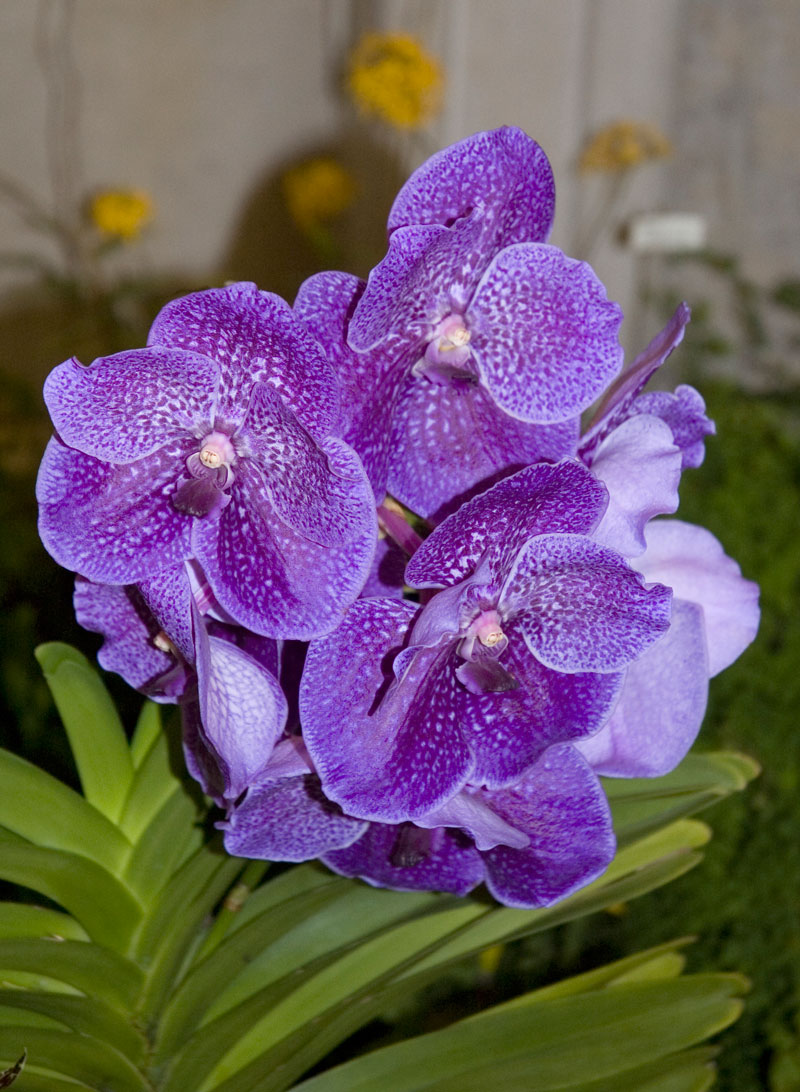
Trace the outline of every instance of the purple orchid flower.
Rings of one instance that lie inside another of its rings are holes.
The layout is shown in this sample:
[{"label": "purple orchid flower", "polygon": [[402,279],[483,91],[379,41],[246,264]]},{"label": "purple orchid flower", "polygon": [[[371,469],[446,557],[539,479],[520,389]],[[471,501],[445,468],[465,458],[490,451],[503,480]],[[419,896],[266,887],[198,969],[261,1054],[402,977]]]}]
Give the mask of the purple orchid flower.
[{"label": "purple orchid flower", "polygon": [[628,557],[637,557],[645,548],[644,527],[654,516],[674,513],[678,506],[678,489],[682,469],[700,465],[704,454],[704,437],[714,432],[714,424],[707,418],[702,397],[689,386],[681,386],[672,394],[665,392],[641,393],[644,387],[682,339],[690,316],[686,303],[680,305],[666,326],[620,376],[605,395],[579,447],[580,456],[609,490],[609,506],[595,535],[596,539]]},{"label": "purple orchid flower", "polygon": [[372,823],[360,838],[347,847],[323,854],[323,862],[343,875],[360,877],[372,885],[403,890],[437,890],[464,895],[483,881],[496,899],[507,906],[527,909],[551,905],[592,881],[604,871],[614,856],[615,842],[607,801],[597,778],[571,745],[564,744],[551,748],[513,784],[499,791],[467,787],[435,813],[398,825]]},{"label": "purple orchid flower", "polygon": [[676,520],[655,520],[645,530],[647,549],[631,563],[648,581],[656,580],[673,589],[672,616],[669,630],[627,668],[619,700],[607,724],[593,736],[575,744],[600,774],[624,777],[652,777],[664,775],[681,761],[695,740],[705,712],[709,679],[734,661],[754,638],[759,624],[758,585],[744,579],[737,564],[723,553],[722,546],[708,530]]},{"label": "purple orchid flower", "polygon": [[124,352],[84,367],[73,360],[58,366],[48,379],[44,392],[57,433],[47,449],[37,484],[42,539],[56,560],[95,582],[134,585],[190,558],[197,559],[221,607],[241,625],[269,637],[304,639],[333,629],[367,577],[375,542],[375,518],[371,495],[358,456],[334,434],[339,426],[339,391],[333,371],[317,345],[283,301],[246,283],[195,294],[167,305],[154,322],[147,349]]},{"label": "purple orchid flower", "polygon": [[305,741],[326,795],[351,815],[389,824],[411,820],[440,808],[468,783],[499,790],[517,779],[551,744],[597,732],[611,711],[624,668],[667,629],[670,592],[660,587],[647,588],[621,557],[590,539],[608,500],[604,487],[579,463],[570,461],[553,466],[539,463],[503,481],[450,516],[420,547],[406,568],[406,581],[417,588],[440,589],[424,607],[390,599],[365,599],[354,604],[335,633],[310,645],[300,692],[300,711]]}]

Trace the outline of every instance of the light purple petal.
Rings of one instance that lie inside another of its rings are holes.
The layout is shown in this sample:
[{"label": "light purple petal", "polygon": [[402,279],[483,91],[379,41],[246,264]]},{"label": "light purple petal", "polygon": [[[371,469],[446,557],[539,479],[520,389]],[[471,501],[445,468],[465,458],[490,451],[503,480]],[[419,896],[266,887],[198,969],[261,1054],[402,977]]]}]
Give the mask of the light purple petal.
[{"label": "light purple petal", "polygon": [[419,515],[439,522],[474,493],[483,491],[501,477],[539,461],[555,462],[576,452],[579,418],[552,425],[535,425],[519,421],[502,412],[479,385],[453,386],[434,384],[423,377],[407,375],[399,395],[392,424],[388,477],[388,490],[394,497]]},{"label": "light purple petal", "polygon": [[509,558],[513,558],[527,538],[547,532],[570,532],[586,534],[592,531],[599,521],[607,504],[607,490],[582,464],[572,460],[565,460],[556,465],[540,464],[527,467],[471,500],[446,519],[420,547],[409,562],[406,573],[407,582],[416,587],[434,587],[457,583],[475,569],[483,556],[489,554],[498,559],[498,569]]},{"label": "light purple petal", "polygon": [[395,681],[391,662],[402,646],[415,613],[414,605],[392,600],[360,599],[348,612],[342,625],[329,637],[311,643],[300,690],[300,714],[306,745],[327,796],[341,805],[348,814],[377,821],[399,822],[429,812],[460,790],[471,772],[472,758],[452,702],[465,692],[449,667],[449,648],[420,649],[399,682]]},{"label": "light purple petal", "polygon": [[408,366],[416,363],[439,321],[453,311],[462,312],[477,285],[486,263],[480,248],[480,214],[474,214],[451,227],[417,226],[398,229],[391,237],[387,256],[370,273],[366,289],[357,304],[349,327],[348,340],[350,347],[358,352],[370,352],[389,339],[407,346]]},{"label": "light purple petal", "polygon": [[566,257],[559,249],[543,244],[518,244],[501,251],[489,266],[467,310],[466,321],[472,335],[471,345],[481,381],[499,407],[513,417],[533,423],[555,423],[577,415],[593,401],[618,371],[622,361],[622,350],[616,338],[623,314],[617,304],[608,301],[604,288],[588,265]]},{"label": "light purple petal", "polygon": [[687,385],[680,385],[673,393],[658,391],[644,393],[635,400],[632,407],[633,412],[641,414],[653,414],[661,418],[671,429],[674,443],[681,451],[683,468],[696,468],[702,464],[705,454],[705,436],[715,434],[715,424],[705,414],[705,403],[699,392]]},{"label": "light purple petal", "polygon": [[56,430],[67,445],[107,462],[128,463],[150,456],[165,446],[190,436],[201,437],[208,431],[219,368],[211,361],[194,353],[172,350],[143,350],[128,351],[96,360],[87,368],[73,358],[54,369],[45,381],[44,396]]},{"label": "light purple petal", "polygon": [[695,740],[705,712],[708,688],[707,656],[702,609],[696,604],[674,598],[670,629],[636,661],[627,668],[619,700],[607,724],[592,737],[576,742],[576,746],[598,774],[619,777],[659,777],[669,772],[682,760]]},{"label": "light purple petal", "polygon": [[312,773],[268,782],[251,787],[243,801],[230,812],[226,822],[218,824],[225,832],[224,839],[227,852],[238,856],[277,861],[301,862],[352,844],[366,829],[366,823],[345,816],[339,807],[327,800],[321,792],[318,780]]},{"label": "light purple petal", "polygon": [[500,614],[516,613],[516,623],[532,653],[548,667],[561,672],[615,672],[626,666],[652,644],[669,627],[670,589],[657,585],[646,589],[638,575],[616,553],[580,535],[542,535],[530,540],[522,549],[501,593]]},{"label": "light purple petal", "polygon": [[232,502],[224,509],[217,523],[197,519],[193,534],[193,549],[220,604],[239,624],[262,635],[279,639],[307,640],[336,628],[349,604],[359,595],[367,576],[374,551],[376,531],[374,509],[367,502],[371,495],[363,478],[364,514],[360,527],[353,527],[361,536],[340,546],[324,548],[284,524],[273,507],[270,492],[257,470],[243,462],[232,489]]},{"label": "light purple petal", "polygon": [[690,318],[690,309],[686,303],[681,303],[676,310],[665,327],[619,376],[606,392],[594,415],[581,444],[581,456],[590,464],[593,451],[606,435],[630,415],[630,409],[634,399],[681,341]]},{"label": "light purple petal", "polygon": [[674,443],[672,433],[668,425],[657,417],[643,414],[629,418],[611,432],[600,445],[592,463],[592,472],[605,484],[609,494],[609,507],[592,537],[598,542],[615,550],[627,557],[637,556],[645,550],[644,526],[655,515],[675,512],[678,506],[678,488],[681,472],[681,453]]},{"label": "light purple petal", "polygon": [[[322,859],[331,869],[344,876],[358,876],[373,886],[401,890],[431,890],[466,895],[483,880],[484,868],[480,855],[469,839],[459,832],[440,828],[435,831],[427,831],[404,824],[400,826],[372,823],[365,834],[349,848],[326,854]],[[412,838],[415,845],[415,863],[403,865],[392,863],[404,860],[404,842]]]},{"label": "light purple petal", "polygon": [[511,825],[493,810],[487,802],[492,798],[488,793],[468,788],[458,794],[441,808],[431,814],[417,819],[416,825],[429,829],[440,827],[455,827],[464,830],[475,843],[477,850],[490,850],[499,844],[519,849],[530,845],[530,836]]},{"label": "light purple petal", "polygon": [[243,282],[222,288],[195,293],[168,303],[158,315],[150,331],[147,345],[188,350],[213,360],[220,371],[221,379],[217,407],[218,416],[230,425],[239,423],[247,406],[250,389],[257,382],[265,381],[278,387],[283,399],[304,426],[315,436],[324,436],[338,424],[338,390],[332,368],[314,339],[284,301],[275,295],[258,290],[254,284]]},{"label": "light purple petal", "polygon": [[524,779],[509,789],[486,795],[489,806],[511,825],[529,834],[531,844],[523,850],[500,846],[483,853],[487,887],[498,900],[508,906],[526,908],[552,905],[592,881],[604,871],[615,855],[615,842],[608,804],[597,779],[583,759],[568,745],[550,749]]},{"label": "light purple petal", "polygon": [[389,231],[412,224],[448,224],[467,214],[477,205],[485,209],[485,245],[494,245],[495,249],[517,242],[546,240],[554,215],[555,189],[550,165],[542,149],[520,129],[505,127],[471,136],[435,154],[414,172],[398,193],[389,215]]},{"label": "light purple petal", "polygon": [[647,551],[632,563],[647,581],[659,580],[673,589],[675,597],[699,604],[703,608],[708,654],[709,675],[713,676],[733,662],[754,639],[759,623],[758,586],[742,577],[738,564],[725,554],[719,541],[706,529],[677,520],[659,520],[648,524],[645,534],[647,542]]},{"label": "light purple petal", "polygon": [[269,496],[280,519],[295,532],[322,546],[340,546],[359,536],[369,535],[375,521],[373,500],[358,456],[341,440],[330,438],[318,443],[299,425],[274,388],[258,383],[253,390],[245,424],[240,434],[250,451],[248,475],[259,482],[258,492]]},{"label": "light purple petal", "polygon": [[160,628],[135,586],[125,586],[96,584],[79,577],[76,581],[73,601],[77,620],[84,629],[103,635],[104,642],[98,654],[98,661],[103,668],[121,675],[127,683],[157,701],[176,701],[185,688],[187,680],[186,670],[173,655],[158,647],[154,642]]},{"label": "light purple petal", "polygon": [[163,569],[180,563],[190,556],[191,518],[175,510],[170,499],[178,469],[187,452],[178,446],[163,449],[137,462],[114,467],[68,447],[53,437],[45,451],[37,482],[37,496],[40,507],[39,530],[43,543],[58,563],[100,583],[129,584],[144,580]]},{"label": "light purple petal", "polygon": [[203,738],[216,757],[224,777],[224,797],[233,801],[257,779],[267,762],[286,724],[287,702],[276,679],[255,660],[232,643],[219,637],[207,635],[202,621],[196,616],[195,630],[196,636],[198,684]]}]

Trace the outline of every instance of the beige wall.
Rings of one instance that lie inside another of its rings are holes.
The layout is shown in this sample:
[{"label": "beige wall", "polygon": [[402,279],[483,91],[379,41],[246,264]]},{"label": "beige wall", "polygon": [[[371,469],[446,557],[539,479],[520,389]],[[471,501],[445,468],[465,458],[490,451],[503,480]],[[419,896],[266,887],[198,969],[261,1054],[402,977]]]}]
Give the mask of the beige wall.
[{"label": "beige wall", "polygon": [[[0,7],[0,68],[3,94],[0,129],[4,173],[22,180],[45,200],[52,200],[47,151],[59,143],[51,130],[60,110],[46,94],[47,81],[57,90],[58,72],[37,60],[37,40],[47,28],[58,39],[59,20],[74,10],[72,57],[79,84],[79,111],[71,133],[79,165],[74,185],[133,184],[151,191],[159,209],[158,221],[135,260],[151,268],[187,270],[201,277],[260,252],[265,262],[251,266],[282,288],[292,279],[280,262],[293,237],[279,230],[274,181],[281,165],[305,151],[338,142],[362,165],[364,197],[375,204],[378,229],[397,179],[379,154],[366,156],[363,132],[354,135],[351,117],[334,91],[343,52],[357,27],[373,24],[419,30],[446,62],[450,80],[447,105],[429,136],[434,147],[479,129],[507,123],[520,125],[538,139],[553,160],[558,184],[558,211],[554,241],[570,249],[578,221],[598,195],[577,183],[574,168],[581,141],[591,129],[622,116],[653,120],[671,135],[679,151],[674,163],[643,168],[626,200],[624,212],[676,206],[705,213],[721,246],[744,241],[761,271],[796,259],[800,187],[790,185],[797,172],[800,5],[794,0],[446,0],[4,0]],[[632,305],[636,272],[630,254],[607,239],[592,257],[613,296]],[[0,251],[30,248],[33,239],[0,204]],[[419,160],[423,151],[416,143],[400,148],[406,167]],[[0,282],[6,286],[25,274],[5,271]],[[363,254],[356,248],[349,257],[357,267]]]}]

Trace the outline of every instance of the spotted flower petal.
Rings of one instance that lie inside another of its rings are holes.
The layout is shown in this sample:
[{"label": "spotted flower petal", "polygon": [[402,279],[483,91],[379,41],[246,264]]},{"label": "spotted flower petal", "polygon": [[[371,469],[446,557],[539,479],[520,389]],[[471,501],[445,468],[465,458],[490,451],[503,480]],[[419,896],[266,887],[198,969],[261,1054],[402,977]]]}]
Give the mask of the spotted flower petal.
[{"label": "spotted flower petal", "polygon": [[499,249],[516,242],[544,241],[549,233],[554,215],[555,189],[550,165],[542,149],[520,129],[503,127],[487,132],[477,133],[435,154],[413,173],[397,195],[389,216],[388,231],[414,224],[450,224],[467,215],[477,206],[486,210],[483,226],[483,246]]}]

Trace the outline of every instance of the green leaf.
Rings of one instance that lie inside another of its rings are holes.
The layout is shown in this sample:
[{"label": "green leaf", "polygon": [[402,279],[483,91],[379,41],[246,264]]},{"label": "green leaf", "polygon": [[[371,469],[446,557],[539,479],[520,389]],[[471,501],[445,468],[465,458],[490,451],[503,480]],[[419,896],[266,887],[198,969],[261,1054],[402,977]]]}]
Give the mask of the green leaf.
[{"label": "green leaf", "polygon": [[9,902],[1,902],[0,907],[0,939],[15,937],[35,937],[58,939],[88,940],[88,933],[70,916],[58,911],[29,904]]},{"label": "green leaf", "polygon": [[59,642],[38,646],[36,653],[67,733],[76,762],[85,797],[95,807],[115,823],[119,820],[133,774],[133,765],[124,730],[113,702],[99,677],[82,654],[68,645]]},{"label": "green leaf", "polygon": [[217,842],[205,846],[184,864],[162,891],[154,909],[144,924],[137,946],[137,958],[147,965],[147,983],[141,999],[141,1009],[152,1022],[175,987],[178,974],[190,949],[201,940],[201,927],[234,881],[244,864],[243,860],[225,855]]},{"label": "green leaf", "polygon": [[707,754],[691,754],[671,773],[656,779],[602,779],[604,789],[609,799],[619,842],[623,845],[678,818],[693,814],[735,791],[741,791],[759,772],[759,767],[752,759],[732,752],[718,752]]},{"label": "green leaf", "polygon": [[16,990],[0,989],[0,1006],[7,1008],[18,1008],[46,1016],[82,1035],[89,1035],[106,1043],[123,1054],[134,1064],[141,1066],[145,1060],[145,1041],[119,1011],[94,998],[28,990]]},{"label": "green leaf", "polygon": [[143,831],[129,861],[123,879],[145,904],[150,904],[186,859],[201,848],[203,843],[203,831],[200,823],[203,817],[196,802],[181,785],[171,794]]},{"label": "green leaf", "polygon": [[135,769],[139,768],[151,749],[162,738],[163,732],[161,720],[161,708],[159,704],[148,700],[143,703],[130,743],[131,760]]},{"label": "green leaf", "polygon": [[[103,1042],[87,1036],[49,1029],[25,1028],[24,1038],[29,1060],[35,1060],[38,1067],[50,1069],[61,1076],[74,1078],[95,1089],[108,1089],[114,1092],[152,1092],[152,1088],[143,1076],[125,1057]],[[0,1027],[0,1058],[17,1058],[20,1053],[19,1045],[20,1035],[17,1029]],[[24,1092],[27,1082],[27,1074],[20,1084],[20,1092]]]},{"label": "green leaf", "polygon": [[184,783],[171,771],[169,745],[166,737],[163,733],[140,760],[125,803],[119,826],[132,842],[137,842],[148,826],[170,797],[178,792],[185,792]]},{"label": "green leaf", "polygon": [[111,872],[119,873],[132,846],[112,822],[77,793],[39,768],[9,752],[0,749],[0,825],[41,846],[80,854],[94,860]]},{"label": "green leaf", "polygon": [[71,853],[42,848],[0,831],[0,876],[8,881],[33,889],[60,904],[82,925],[93,940],[120,951],[126,949],[142,916],[142,909],[128,889],[106,870],[87,858]]},{"label": "green leaf", "polygon": [[[507,1009],[491,1009],[446,1028],[363,1056],[298,1085],[303,1092],[409,1092],[423,1089],[438,1092],[468,1088],[473,1092],[497,1083],[498,1062],[507,1074],[510,1062],[535,1092],[545,1092],[608,1078],[694,1044],[721,1030],[737,1018],[742,1008],[739,996],[746,985],[739,977],[707,974],[656,982],[626,984],[610,990]],[[266,1092],[272,1086],[267,1082],[259,1088]]]},{"label": "green leaf", "polygon": [[133,962],[110,950],[92,943],[68,940],[60,941],[45,939],[14,938],[0,941],[0,972],[19,971],[48,977],[64,983],[90,996],[106,1001],[109,1005],[125,1010],[131,1010],[142,987],[144,973]]}]

